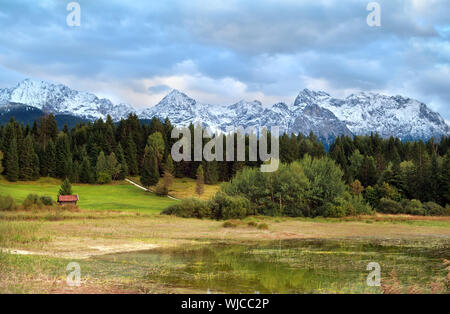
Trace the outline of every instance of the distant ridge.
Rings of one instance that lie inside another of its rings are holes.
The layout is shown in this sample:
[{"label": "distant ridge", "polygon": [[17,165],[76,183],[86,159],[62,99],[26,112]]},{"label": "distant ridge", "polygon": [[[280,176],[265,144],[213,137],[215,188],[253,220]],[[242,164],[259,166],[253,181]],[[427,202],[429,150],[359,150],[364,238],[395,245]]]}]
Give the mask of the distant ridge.
[{"label": "distant ridge", "polygon": [[[363,135],[375,132],[384,137],[394,136],[403,140],[437,138],[450,134],[449,126],[439,114],[429,109],[426,104],[413,99],[401,96],[390,96],[374,93],[363,92],[351,95],[344,99],[337,99],[325,92],[303,89],[291,105],[281,102],[265,108],[258,100],[250,101],[241,100],[237,103],[220,107],[201,103],[177,90],[173,90],[156,105],[139,111],[129,104],[113,104],[109,99],[101,99],[91,93],[76,91],[64,85],[41,81],[26,79],[13,88],[0,89],[0,116],[2,123],[14,114],[24,120],[29,120],[38,113],[33,108],[60,116],[72,117],[81,121],[90,121],[110,115],[115,122],[135,112],[142,120],[157,117],[161,119],[169,118],[175,126],[185,126],[191,123],[200,123],[214,131],[226,131],[227,127],[264,127],[279,126],[281,132],[309,134],[312,130],[324,143],[331,143],[338,135]],[[25,107],[12,110],[11,104],[20,104]]]}]

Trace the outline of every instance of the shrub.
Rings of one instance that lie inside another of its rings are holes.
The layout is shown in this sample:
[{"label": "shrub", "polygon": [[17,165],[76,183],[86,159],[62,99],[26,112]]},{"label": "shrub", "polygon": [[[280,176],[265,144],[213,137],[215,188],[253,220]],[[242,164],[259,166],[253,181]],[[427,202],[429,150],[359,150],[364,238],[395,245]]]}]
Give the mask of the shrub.
[{"label": "shrub", "polygon": [[324,205],[323,208],[324,217],[333,217],[337,218],[346,216],[347,210],[344,203],[336,205],[329,203],[328,203]]},{"label": "shrub", "polygon": [[425,215],[425,211],[423,207],[421,202],[418,200],[412,199],[414,200],[403,200],[401,203],[403,207],[403,211],[405,214],[416,215]]},{"label": "shrub", "polygon": [[101,172],[99,172],[97,176],[97,182],[100,184],[107,184],[111,182],[112,180],[111,174],[109,172],[103,171]]},{"label": "shrub", "polygon": [[233,228],[237,227],[237,224],[231,221],[228,221],[224,222],[222,226],[225,228]]},{"label": "shrub", "polygon": [[309,203],[313,206],[312,216],[323,216],[323,211],[326,207],[322,206],[328,203],[335,203],[336,199],[343,196],[347,188],[342,178],[343,176],[343,172],[335,162],[335,161],[327,157],[319,158],[312,158],[307,154],[299,163],[310,183],[309,186]]},{"label": "shrub", "polygon": [[198,199],[192,198],[182,200],[180,203],[171,206],[165,209],[161,214],[174,215],[186,218],[194,217],[195,218],[203,218],[211,216],[211,211],[206,202]]},{"label": "shrub", "polygon": [[43,205],[47,206],[51,206],[55,204],[54,203],[53,199],[49,196],[42,196],[41,195],[40,200],[43,204]]},{"label": "shrub", "polygon": [[336,198],[334,202],[325,204],[323,211],[323,216],[328,217],[333,217],[338,218],[348,216],[352,216],[364,214],[373,214],[371,206],[362,198],[360,196],[356,196],[347,192],[341,197]]},{"label": "shrub", "polygon": [[266,223],[263,223],[259,224],[257,228],[260,230],[268,230],[269,228],[269,227]]},{"label": "shrub", "polygon": [[443,216],[450,215],[450,210],[449,212],[448,208],[445,208],[433,202],[428,202],[423,204],[423,207],[426,215]]},{"label": "shrub", "polygon": [[208,205],[211,211],[212,218],[219,219],[241,219],[247,216],[250,212],[250,201],[244,197],[236,196],[229,196],[222,192],[218,192],[214,197],[209,203]]},{"label": "shrub", "polygon": [[155,191],[155,195],[156,194],[159,196],[167,196],[168,194],[168,187],[161,182],[157,184],[154,191]]},{"label": "shrub", "polygon": [[378,198],[387,198],[392,200],[399,201],[401,200],[401,196],[400,194],[395,187],[391,186],[387,183],[386,182],[381,185],[377,185],[376,188],[378,196]]},{"label": "shrub", "polygon": [[369,186],[364,190],[363,195],[364,199],[374,208],[377,208],[379,204],[379,198],[377,194],[377,190],[371,186]]},{"label": "shrub", "polygon": [[401,202],[401,196],[397,189],[387,183],[384,183],[380,185],[378,184],[373,187],[369,186],[364,190],[363,194],[364,198],[372,207],[377,208],[380,206],[380,200],[383,198],[393,200],[397,202]]},{"label": "shrub", "polygon": [[29,194],[24,200],[22,205],[24,209],[36,209],[34,208],[41,209],[43,206],[43,202],[41,201],[39,196],[35,194]]},{"label": "shrub", "polygon": [[[342,178],[343,172],[335,162],[327,157],[311,159],[307,154],[302,161],[289,164],[281,164],[277,171],[270,173],[264,173],[255,168],[245,168],[236,175],[230,183],[226,183],[221,186],[221,191],[227,195],[244,197],[250,201],[253,213],[274,216],[289,216],[294,217],[305,216],[309,217],[322,216],[326,210],[331,211],[331,204],[335,204],[337,198],[342,197],[347,188]],[[223,219],[220,212],[215,218]],[[333,211],[332,215],[337,214]]]},{"label": "shrub", "polygon": [[403,212],[403,208],[401,204],[393,200],[384,198],[381,198],[378,205],[377,210],[378,212],[390,214],[396,214],[401,213]]},{"label": "shrub", "polygon": [[258,224],[256,222],[252,221],[251,221],[246,224],[250,227],[257,227]]},{"label": "shrub", "polygon": [[16,209],[17,207],[14,200],[10,195],[4,196],[0,195],[0,210],[6,210],[11,211]]}]

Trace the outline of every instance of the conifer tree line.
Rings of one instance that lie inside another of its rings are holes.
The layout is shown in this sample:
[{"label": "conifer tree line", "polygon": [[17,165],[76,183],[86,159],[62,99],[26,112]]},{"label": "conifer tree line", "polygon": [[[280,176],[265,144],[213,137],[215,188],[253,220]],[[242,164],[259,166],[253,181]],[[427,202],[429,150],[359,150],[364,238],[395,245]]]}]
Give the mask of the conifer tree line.
[{"label": "conifer tree line", "polygon": [[[100,119],[88,124],[79,124],[70,130],[66,126],[59,132],[54,116],[49,114],[34,122],[32,126],[20,124],[12,118],[8,124],[0,126],[0,150],[3,154],[3,174],[8,181],[26,180],[35,180],[41,177],[67,178],[73,183],[107,183],[113,180],[123,180],[126,176],[139,177],[143,186],[152,186],[157,184],[159,179],[166,174],[167,182],[171,180],[169,176],[197,178],[198,167],[202,165],[204,183],[209,184],[230,180],[234,174],[246,166],[259,166],[261,162],[245,162],[241,161],[229,162],[207,161],[174,162],[171,157],[171,147],[178,139],[170,138],[173,127],[168,118],[162,121],[154,117],[148,124],[141,123],[136,115],[132,114],[115,124],[109,116],[106,121]],[[286,145],[294,143],[300,150],[293,152],[286,146],[286,157],[294,160],[301,154],[307,153],[313,156],[325,155],[324,148],[311,133],[310,137],[298,136],[293,139],[288,138]],[[189,126],[191,131],[192,159],[194,161],[194,124]],[[235,159],[237,159],[237,135],[235,135]],[[246,135],[246,145],[248,150],[249,139]],[[224,136],[224,150],[226,150],[226,136]],[[203,146],[207,143],[209,139],[203,139]],[[281,140],[284,146],[284,136]]]},{"label": "conifer tree line", "polygon": [[[162,190],[167,189],[167,183],[174,177],[189,177],[197,180],[200,166],[204,183],[213,184],[222,181],[228,181],[240,170],[247,166],[254,167],[261,165],[261,161],[211,161],[174,162],[170,155],[171,146],[179,139],[171,139],[173,126],[167,118],[163,122],[155,117],[147,124],[141,122],[136,115],[132,114],[116,123],[109,117],[104,121],[100,119],[90,123],[81,123],[70,129],[66,126],[59,132],[54,116],[49,114],[34,122],[33,126],[20,124],[12,118],[6,125],[0,126],[0,169],[8,181],[33,180],[47,176],[63,179],[67,178],[73,183],[107,183],[113,180],[123,180],[126,176],[139,177],[142,184],[146,186],[156,185],[161,177],[165,177],[165,184],[161,185]],[[280,136],[280,159],[282,163],[288,164],[301,159],[306,155],[316,159],[328,155],[340,166],[344,173],[343,179],[356,190],[360,189],[364,196],[375,208],[380,198],[387,197],[394,199],[416,199],[423,202],[432,201],[444,206],[449,203],[450,161],[450,137],[445,137],[437,141],[431,139],[426,142],[420,141],[403,142],[396,138],[383,139],[377,135],[337,138],[327,153],[314,134],[307,135],[284,134]],[[238,135],[234,135],[235,155]],[[249,140],[247,135],[245,139],[247,155]],[[192,138],[195,127],[191,123],[190,128]],[[223,136],[225,152],[227,139]],[[207,143],[209,139],[203,139],[203,146]],[[194,149],[190,150],[194,161]],[[194,145],[193,137],[190,144]]]},{"label": "conifer tree line", "polygon": [[425,142],[421,140],[403,142],[396,138],[383,139],[376,134],[371,134],[370,136],[342,137],[336,139],[329,151],[329,156],[334,159],[344,172],[344,179],[348,184],[352,184],[356,181],[361,184],[365,198],[374,207],[378,207],[380,199],[385,198],[396,201],[404,199],[412,199],[424,202],[434,202],[444,206],[450,203],[450,137],[444,137],[437,143],[433,138]]}]

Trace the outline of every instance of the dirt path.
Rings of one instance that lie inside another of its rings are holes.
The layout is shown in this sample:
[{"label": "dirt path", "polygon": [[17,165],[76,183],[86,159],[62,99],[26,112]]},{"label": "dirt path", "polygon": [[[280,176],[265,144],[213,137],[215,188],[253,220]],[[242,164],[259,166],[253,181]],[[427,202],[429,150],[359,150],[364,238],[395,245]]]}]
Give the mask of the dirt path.
[{"label": "dirt path", "polygon": [[[146,188],[134,182],[133,181],[126,178],[125,181],[145,191],[150,192],[154,192],[153,190],[149,189]],[[179,200],[179,199],[169,195],[167,195],[167,197],[173,200]]]},{"label": "dirt path", "polygon": [[119,253],[149,250],[159,247],[160,246],[155,244],[141,243],[106,244],[104,245],[100,244],[77,247],[80,246],[67,240],[58,244],[60,250],[51,252],[47,251],[35,251],[6,248],[0,248],[1,251],[11,254],[22,255],[39,255],[63,258],[86,259],[96,256]]}]

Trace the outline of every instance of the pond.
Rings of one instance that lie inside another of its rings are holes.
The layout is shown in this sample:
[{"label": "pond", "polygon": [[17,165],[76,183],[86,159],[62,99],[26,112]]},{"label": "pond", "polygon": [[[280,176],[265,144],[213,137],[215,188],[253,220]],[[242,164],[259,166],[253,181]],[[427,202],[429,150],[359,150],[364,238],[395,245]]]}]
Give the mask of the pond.
[{"label": "pond", "polygon": [[429,283],[437,278],[441,278],[445,273],[442,263],[443,258],[450,259],[450,251],[448,243],[438,241],[434,243],[419,240],[411,242],[371,240],[290,240],[260,243],[213,242],[186,246],[181,248],[159,249],[138,252],[107,255],[95,258],[96,262],[102,262],[102,273],[116,274],[144,281],[155,282],[168,287],[179,287],[192,289],[198,292],[225,293],[381,293],[381,287],[368,287],[366,280],[370,272],[366,269],[369,262],[376,262],[381,266],[381,278],[389,278],[394,270],[399,282],[403,285],[417,285],[427,289]]}]

